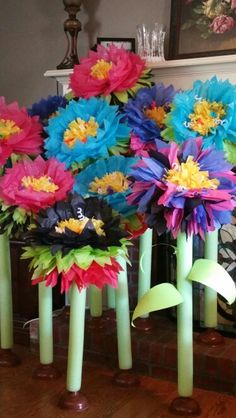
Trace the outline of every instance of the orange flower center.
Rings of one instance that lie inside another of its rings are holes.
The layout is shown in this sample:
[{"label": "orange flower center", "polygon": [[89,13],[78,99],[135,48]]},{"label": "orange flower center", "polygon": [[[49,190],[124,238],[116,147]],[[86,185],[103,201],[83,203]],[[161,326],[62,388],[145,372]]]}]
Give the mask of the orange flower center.
[{"label": "orange flower center", "polygon": [[21,129],[16,125],[14,121],[10,120],[0,119],[0,139],[8,139],[14,134],[21,132]]},{"label": "orange flower center", "polygon": [[101,59],[97,61],[95,65],[92,66],[90,72],[91,76],[98,79],[98,80],[102,80],[107,78],[110,70],[111,69],[113,64],[110,62],[105,61],[104,59]]},{"label": "orange flower center", "polygon": [[44,192],[53,193],[59,189],[59,188],[52,180],[49,176],[42,176],[38,178],[32,177],[34,176],[25,176],[21,179],[21,183],[23,187],[29,190],[33,190],[37,192]]},{"label": "orange flower center", "polygon": [[89,121],[86,121],[80,118],[78,118],[70,123],[67,130],[65,131],[64,136],[64,141],[66,145],[70,148],[74,147],[77,141],[77,140],[83,143],[87,143],[87,137],[89,136],[96,137],[99,126],[94,117],[90,117]]}]

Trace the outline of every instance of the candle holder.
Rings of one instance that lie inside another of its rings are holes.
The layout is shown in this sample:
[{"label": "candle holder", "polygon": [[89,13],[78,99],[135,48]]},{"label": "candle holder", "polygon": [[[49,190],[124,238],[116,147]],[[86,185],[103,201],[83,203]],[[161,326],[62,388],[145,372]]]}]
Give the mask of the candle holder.
[{"label": "candle holder", "polygon": [[69,14],[69,18],[65,20],[64,25],[64,31],[67,38],[67,48],[65,56],[62,61],[57,67],[57,69],[69,69],[74,67],[74,65],[79,63],[79,60],[77,50],[77,39],[79,31],[81,31],[81,25],[80,21],[76,18],[76,14],[80,11],[80,7],[83,0],[63,0],[65,8],[64,10]]}]

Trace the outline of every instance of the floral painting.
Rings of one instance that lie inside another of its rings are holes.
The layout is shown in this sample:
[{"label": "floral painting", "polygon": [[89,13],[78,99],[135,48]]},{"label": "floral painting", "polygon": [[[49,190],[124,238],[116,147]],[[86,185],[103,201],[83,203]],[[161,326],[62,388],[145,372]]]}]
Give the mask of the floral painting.
[{"label": "floral painting", "polygon": [[236,0],[172,0],[170,35],[170,58],[179,58],[203,56],[232,54],[236,53]]}]

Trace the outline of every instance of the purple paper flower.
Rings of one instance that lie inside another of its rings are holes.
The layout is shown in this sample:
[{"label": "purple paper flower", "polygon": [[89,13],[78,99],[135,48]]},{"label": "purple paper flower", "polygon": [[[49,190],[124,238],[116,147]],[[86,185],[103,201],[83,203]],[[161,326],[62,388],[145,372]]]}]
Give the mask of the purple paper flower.
[{"label": "purple paper flower", "polygon": [[203,239],[206,232],[210,232],[231,221],[231,212],[236,205],[236,176],[231,170],[232,166],[225,161],[223,152],[210,148],[203,150],[203,144],[201,138],[187,140],[180,148],[176,143],[166,144],[157,140],[157,151],[150,152],[150,158],[145,158],[133,168],[132,175],[134,182],[132,188],[132,193],[128,198],[128,202],[133,205],[137,204],[139,212],[146,215],[148,226],[155,227],[159,235],[169,229],[175,238],[179,231],[184,231],[188,234],[199,234]]}]

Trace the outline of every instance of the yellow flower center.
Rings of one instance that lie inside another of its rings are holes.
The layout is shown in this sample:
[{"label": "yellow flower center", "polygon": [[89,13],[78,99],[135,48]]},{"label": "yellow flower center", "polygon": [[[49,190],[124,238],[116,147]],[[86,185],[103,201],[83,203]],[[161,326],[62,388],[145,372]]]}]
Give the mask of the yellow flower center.
[{"label": "yellow flower center", "polygon": [[97,130],[99,127],[98,123],[95,121],[94,117],[90,117],[89,121],[87,123],[84,119],[78,118],[70,123],[67,130],[65,131],[64,136],[64,141],[66,145],[70,148],[74,147],[77,141],[84,143],[88,142],[87,141],[87,137],[89,136],[96,137],[97,133]]},{"label": "yellow flower center", "polygon": [[192,156],[188,156],[187,161],[184,163],[178,164],[173,168],[167,171],[166,175],[164,176],[164,180],[173,184],[175,184],[181,188],[190,189],[217,189],[220,183],[216,178],[209,179],[209,175],[208,171],[201,171],[198,163],[194,161]]},{"label": "yellow flower center", "polygon": [[197,132],[201,135],[209,135],[218,125],[223,123],[222,119],[226,113],[224,105],[220,102],[218,103],[214,101],[212,103],[206,100],[201,100],[196,102],[194,106],[194,112],[189,115],[190,122],[185,123],[187,126],[194,131]]},{"label": "yellow flower center", "polygon": [[0,139],[7,139],[12,135],[21,132],[21,129],[16,125],[14,121],[10,120],[8,120],[0,119]]},{"label": "yellow flower center", "polygon": [[55,184],[49,176],[42,176],[38,178],[36,178],[32,176],[25,176],[21,179],[21,183],[23,187],[29,190],[33,190],[37,192],[44,192],[53,193],[58,190],[59,187]]},{"label": "yellow flower center", "polygon": [[145,115],[150,119],[155,121],[157,125],[161,128],[163,128],[164,124],[164,120],[166,116],[166,111],[164,107],[165,106],[158,106],[160,107],[153,105],[155,106],[153,106],[145,111]]},{"label": "yellow flower center", "polygon": [[106,79],[110,70],[112,67],[112,63],[110,62],[105,61],[104,59],[101,59],[97,61],[95,65],[92,66],[90,72],[91,76],[100,80]]},{"label": "yellow flower center", "polygon": [[[59,233],[65,233],[65,228],[66,228],[78,234],[82,234],[84,229],[86,225],[90,219],[86,217],[84,217],[81,219],[70,218],[67,220],[61,220],[55,228],[55,231]],[[104,230],[102,228],[104,224],[103,221],[92,218],[91,221],[92,222],[96,232],[98,236],[105,235],[105,234]]]},{"label": "yellow flower center", "polygon": [[94,181],[90,183],[89,188],[90,186],[89,191],[103,195],[111,194],[119,192],[122,192],[127,190],[129,186],[127,177],[121,172],[117,171],[109,174],[107,174],[103,177],[99,179],[97,176]]}]

